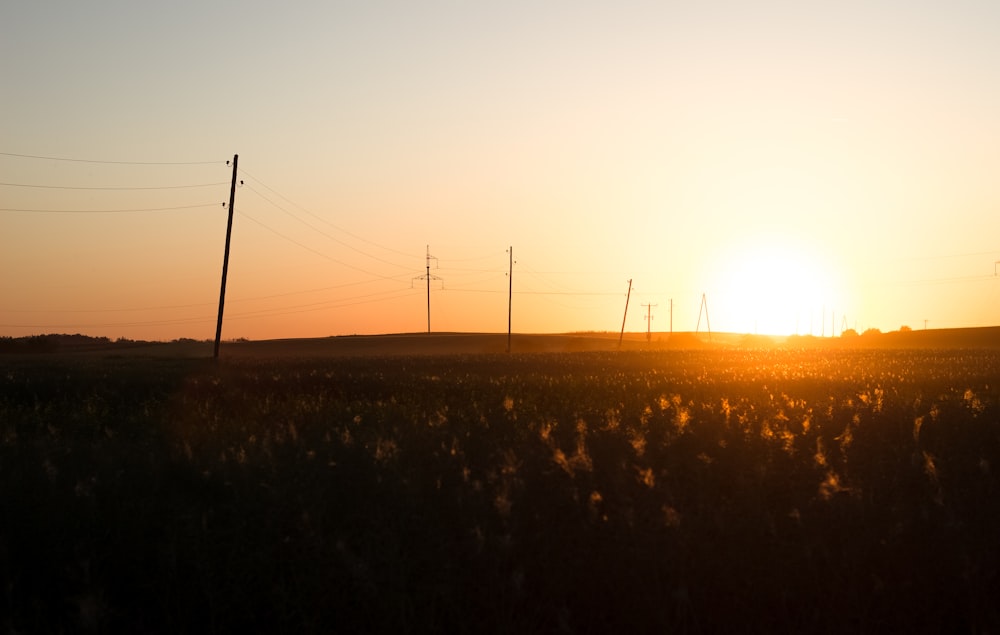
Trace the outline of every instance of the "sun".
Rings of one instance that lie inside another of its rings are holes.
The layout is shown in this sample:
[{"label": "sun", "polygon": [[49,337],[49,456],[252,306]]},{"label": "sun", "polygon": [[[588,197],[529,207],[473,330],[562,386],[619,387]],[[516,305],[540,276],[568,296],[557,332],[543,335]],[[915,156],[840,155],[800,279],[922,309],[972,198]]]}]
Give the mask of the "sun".
[{"label": "sun", "polygon": [[814,242],[787,235],[756,235],[738,241],[717,260],[719,267],[715,272],[714,295],[709,301],[713,307],[713,327],[720,331],[777,335],[833,333],[833,325],[827,323],[838,302],[838,287],[836,271]]}]

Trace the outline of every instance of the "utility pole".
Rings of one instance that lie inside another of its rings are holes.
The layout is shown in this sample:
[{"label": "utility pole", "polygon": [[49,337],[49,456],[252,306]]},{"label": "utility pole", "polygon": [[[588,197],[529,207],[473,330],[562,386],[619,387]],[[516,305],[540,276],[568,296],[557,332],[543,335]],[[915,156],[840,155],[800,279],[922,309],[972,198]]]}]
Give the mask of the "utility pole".
[{"label": "utility pole", "polygon": [[701,315],[703,310],[705,315],[706,323],[707,328],[709,336],[709,340],[711,343],[711,331],[709,319],[706,295],[704,292],[702,296],[698,320],[696,327],[696,333],[698,333],[700,328]]},{"label": "utility pole", "polygon": [[232,228],[234,211],[234,204],[237,174],[238,155],[234,154],[232,165],[232,178],[228,212],[228,216],[221,284],[216,333],[215,337],[213,358],[218,359],[219,355],[227,280]]},{"label": "utility pole", "polygon": [[628,291],[626,301],[625,309],[623,317],[623,321],[618,346],[619,350],[620,350],[622,342],[626,319],[627,315],[627,311],[630,297],[630,293],[632,284],[632,279],[628,279]]},{"label": "utility pole", "polygon": [[647,343],[651,343],[651,321],[653,317],[651,313],[651,308],[659,305],[654,304],[643,304],[642,306],[647,307],[647,314],[646,318],[647,322]]},{"label": "utility pole", "polygon": [[671,297],[670,302],[670,334],[672,335],[673,330],[672,326],[673,322],[673,300]]},{"label": "utility pole", "polygon": [[429,253],[429,245],[427,245],[426,260],[426,274],[424,275],[413,278],[413,280],[426,280],[427,284],[427,329],[428,335],[431,331],[431,310],[430,297],[430,286],[431,280],[442,280],[440,277],[431,275],[430,272],[430,262],[433,258],[436,262],[437,258],[433,256]]},{"label": "utility pole", "polygon": [[509,270],[508,274],[509,282],[508,320],[508,334],[506,352],[511,353],[511,327],[512,305],[512,268],[514,262],[512,256],[512,246],[510,246],[508,250],[509,256]]}]

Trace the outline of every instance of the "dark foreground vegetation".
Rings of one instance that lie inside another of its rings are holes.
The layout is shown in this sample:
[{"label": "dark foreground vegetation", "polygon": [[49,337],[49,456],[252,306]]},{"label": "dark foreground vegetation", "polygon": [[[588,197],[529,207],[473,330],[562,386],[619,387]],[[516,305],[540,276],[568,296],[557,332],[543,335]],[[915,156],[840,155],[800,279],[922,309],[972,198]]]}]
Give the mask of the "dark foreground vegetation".
[{"label": "dark foreground vegetation", "polygon": [[4,360],[0,381],[0,624],[4,632],[511,632],[832,632],[996,632],[1000,625],[1000,352],[775,351],[545,354],[223,361],[52,356]]}]

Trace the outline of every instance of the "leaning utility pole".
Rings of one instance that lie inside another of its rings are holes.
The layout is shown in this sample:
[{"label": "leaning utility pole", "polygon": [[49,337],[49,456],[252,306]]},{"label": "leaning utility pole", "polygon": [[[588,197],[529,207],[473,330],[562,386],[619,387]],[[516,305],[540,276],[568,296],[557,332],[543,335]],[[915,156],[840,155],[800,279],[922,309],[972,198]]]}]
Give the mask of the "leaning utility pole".
[{"label": "leaning utility pole", "polygon": [[426,260],[426,274],[421,276],[416,277],[412,280],[427,280],[427,332],[431,333],[431,325],[430,310],[431,306],[430,301],[430,284],[431,280],[442,280],[441,278],[430,274],[430,259],[438,260],[429,253],[429,245],[427,245]]},{"label": "leaning utility pole", "polygon": [[513,264],[512,253],[512,246],[510,246],[508,250],[509,256],[509,271],[508,275],[509,281],[509,291],[508,314],[508,332],[506,352],[511,353],[511,326],[512,304],[512,268]]},{"label": "leaning utility pole", "polygon": [[653,317],[651,313],[651,308],[659,305],[654,304],[643,304],[642,306],[647,307],[647,314],[646,318],[647,322],[647,343],[651,343],[651,321]]},{"label": "leaning utility pole", "polygon": [[219,353],[223,320],[224,304],[226,290],[231,238],[231,233],[233,221],[235,192],[236,186],[238,155],[234,155],[232,163],[232,178],[228,212],[228,217],[221,285],[214,350],[213,359],[219,358]]},{"label": "leaning utility pole", "polygon": [[632,284],[632,279],[629,279],[629,284],[626,302],[624,315],[623,316],[623,320],[618,347],[620,349],[622,342],[626,319],[627,315],[627,311],[630,297],[630,293]]}]

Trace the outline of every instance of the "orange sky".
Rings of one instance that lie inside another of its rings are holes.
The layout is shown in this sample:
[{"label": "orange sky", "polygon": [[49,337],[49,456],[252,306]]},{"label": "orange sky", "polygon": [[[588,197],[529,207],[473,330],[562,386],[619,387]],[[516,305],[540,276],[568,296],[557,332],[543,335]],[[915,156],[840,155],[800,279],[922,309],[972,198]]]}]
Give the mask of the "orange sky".
[{"label": "orange sky", "polygon": [[630,278],[634,283],[625,329],[644,332],[650,303],[655,331],[674,330],[694,330],[704,293],[713,331],[831,334],[845,326],[860,330],[993,325],[1000,315],[998,184],[1000,169],[1000,44],[994,34],[1000,10],[991,3],[957,2],[932,8],[899,1],[811,6],[790,2],[712,2],[670,7],[663,3],[507,3],[495,7],[377,2],[347,8],[318,2],[279,6],[179,2],[165,7],[69,4],[59,11],[20,2],[0,7],[0,78],[6,98],[0,133],[0,336],[63,332],[150,339],[214,337],[232,154],[241,156],[223,337],[252,339],[427,330],[426,247],[432,255],[431,321],[434,331],[503,331],[507,328],[508,246],[514,246],[513,329],[520,332],[618,331]]}]

